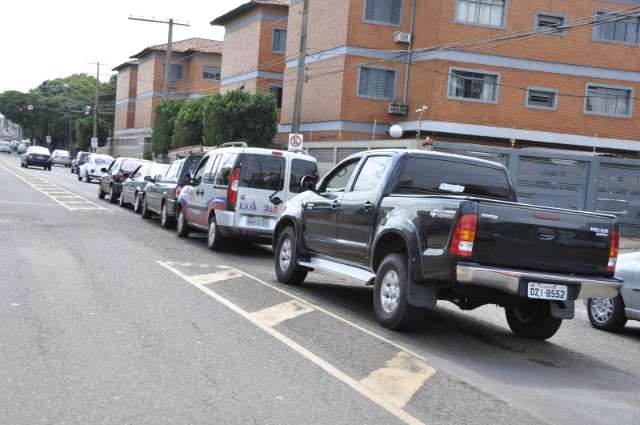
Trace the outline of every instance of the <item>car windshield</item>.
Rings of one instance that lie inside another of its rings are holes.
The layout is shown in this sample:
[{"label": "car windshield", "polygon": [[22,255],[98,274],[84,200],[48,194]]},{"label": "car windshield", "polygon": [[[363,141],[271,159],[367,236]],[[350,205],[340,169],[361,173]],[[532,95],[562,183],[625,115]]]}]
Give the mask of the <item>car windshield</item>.
[{"label": "car windshield", "polygon": [[55,152],[55,155],[59,157],[66,157],[70,156],[69,151],[64,150],[60,150]]},{"label": "car windshield", "polygon": [[128,159],[124,159],[121,166],[121,171],[127,173],[131,173],[135,171],[142,163],[141,161],[132,160]]},{"label": "car windshield", "polygon": [[445,194],[483,196],[499,199],[511,200],[514,195],[506,173],[503,169],[494,167],[444,159],[421,157],[413,157],[408,160],[401,173],[395,192],[399,194]]},{"label": "car windshield", "polygon": [[50,153],[48,149],[43,147],[39,147],[35,146],[37,147],[31,147],[28,149],[28,153],[35,154],[46,155],[50,155]]}]

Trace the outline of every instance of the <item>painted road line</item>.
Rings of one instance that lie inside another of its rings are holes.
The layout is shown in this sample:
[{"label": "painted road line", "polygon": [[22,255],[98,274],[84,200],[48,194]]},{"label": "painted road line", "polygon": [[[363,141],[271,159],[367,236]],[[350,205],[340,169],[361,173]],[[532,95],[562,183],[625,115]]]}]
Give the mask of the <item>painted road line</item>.
[{"label": "painted road line", "polygon": [[299,301],[318,311],[327,315],[354,328],[399,350],[411,355],[424,362],[428,363],[425,357],[406,347],[374,332],[326,309],[310,302],[296,295],[278,287],[252,275],[231,267],[225,266],[220,266],[218,267],[234,270],[248,278],[285,295],[291,298]]},{"label": "painted road line", "polygon": [[199,275],[189,276],[191,280],[197,284],[202,285],[206,285],[211,284],[217,282],[229,280],[235,278],[242,277],[241,274],[233,270],[224,270],[219,272],[218,272]]},{"label": "painted road line", "polygon": [[288,320],[293,319],[307,313],[313,312],[315,310],[307,305],[296,300],[292,300],[280,304],[257,311],[251,314],[253,318],[268,326],[274,327]]},{"label": "painted road line", "polygon": [[[100,206],[83,197],[58,186],[40,177],[19,169],[6,161],[2,160],[7,166],[0,165],[0,168],[16,177],[29,185],[36,190],[53,200],[58,204],[70,211],[104,211],[113,214],[114,212],[106,208]],[[69,195],[54,195],[51,189],[53,189],[58,193],[63,193]],[[86,208],[76,208],[80,204],[88,205]],[[67,198],[73,198],[78,199],[81,201],[71,200],[67,200]],[[10,170],[8,167],[15,169],[15,171]]]},{"label": "painted road line", "polygon": [[347,385],[354,390],[405,423],[413,425],[420,425],[424,423],[385,398],[362,384],[339,369],[280,332],[256,319],[253,315],[206,286],[195,282],[187,275],[172,266],[171,262],[158,261],[159,265],[167,269],[207,295],[253,324],[294,351],[322,369],[331,376]]},{"label": "painted road line", "polygon": [[436,373],[436,370],[420,360],[402,351],[400,351],[381,368],[374,371],[368,376],[360,381],[360,383],[373,391],[389,400],[397,406],[403,408],[422,387],[426,381]]},{"label": "painted road line", "polygon": [[44,206],[59,206],[55,203],[37,202],[15,201],[4,201],[0,200],[0,204],[13,205],[17,205]]}]

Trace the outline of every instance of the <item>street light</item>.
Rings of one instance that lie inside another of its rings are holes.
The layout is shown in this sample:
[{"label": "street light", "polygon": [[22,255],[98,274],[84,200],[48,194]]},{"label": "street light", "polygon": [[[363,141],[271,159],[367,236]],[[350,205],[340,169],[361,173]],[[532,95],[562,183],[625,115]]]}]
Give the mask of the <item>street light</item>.
[{"label": "street light", "polygon": [[417,139],[420,139],[421,135],[421,129],[422,125],[423,113],[427,112],[428,108],[428,107],[424,105],[415,111],[419,114],[419,126],[417,134]]}]

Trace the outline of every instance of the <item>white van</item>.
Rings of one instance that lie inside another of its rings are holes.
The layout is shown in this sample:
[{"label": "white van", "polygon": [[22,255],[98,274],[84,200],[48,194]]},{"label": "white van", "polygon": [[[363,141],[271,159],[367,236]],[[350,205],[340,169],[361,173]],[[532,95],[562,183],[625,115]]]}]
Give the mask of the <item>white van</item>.
[{"label": "white van", "polygon": [[288,200],[303,191],[301,181],[304,176],[318,177],[317,161],[306,154],[259,148],[237,147],[222,147],[208,152],[199,163],[193,176],[186,176],[189,183],[182,190],[178,199],[177,230],[179,236],[187,237],[191,229],[199,230],[208,232],[207,243],[210,249],[219,250],[229,238],[240,238],[244,241],[260,243],[270,243],[275,226]]}]

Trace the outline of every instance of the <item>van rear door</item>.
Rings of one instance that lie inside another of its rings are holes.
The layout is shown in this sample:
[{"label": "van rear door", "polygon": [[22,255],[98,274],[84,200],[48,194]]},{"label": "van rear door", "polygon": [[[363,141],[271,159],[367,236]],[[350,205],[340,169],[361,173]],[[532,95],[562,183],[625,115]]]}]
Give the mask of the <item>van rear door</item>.
[{"label": "van rear door", "polygon": [[284,201],[285,180],[287,165],[285,157],[280,153],[266,154],[246,153],[242,156],[238,196],[236,206],[236,227],[256,231],[272,232],[279,216],[279,212],[284,206],[284,202],[277,205],[276,197]]}]

